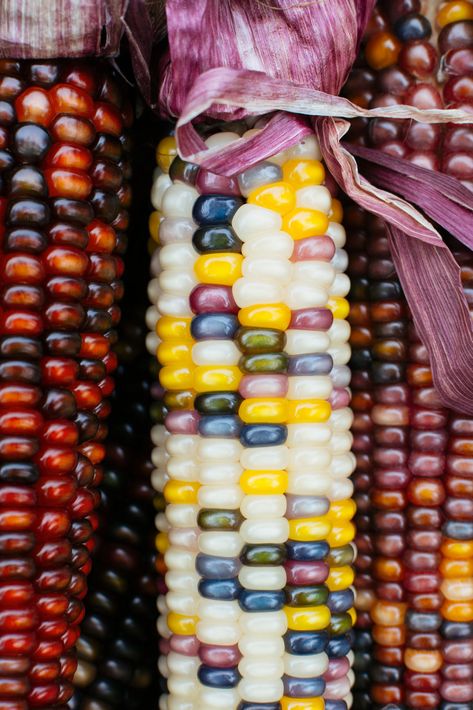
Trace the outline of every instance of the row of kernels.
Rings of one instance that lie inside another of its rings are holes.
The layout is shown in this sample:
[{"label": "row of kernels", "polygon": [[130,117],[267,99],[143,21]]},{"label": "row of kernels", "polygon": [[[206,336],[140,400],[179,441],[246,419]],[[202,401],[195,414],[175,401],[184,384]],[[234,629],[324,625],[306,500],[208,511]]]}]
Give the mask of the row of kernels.
[{"label": "row of kernels", "polygon": [[[326,556],[332,544],[337,544],[337,523],[338,513],[329,502],[343,499],[346,494],[350,495],[350,486],[344,486],[343,478],[351,474],[351,467],[343,466],[337,456],[343,452],[343,444],[336,431],[343,432],[344,427],[350,426],[350,417],[344,418],[343,413],[332,412],[328,426],[329,438],[324,448],[313,448],[314,441],[302,442],[293,450],[303,453],[308,443],[308,451],[312,451],[313,461],[317,461],[317,467],[322,466],[319,476],[323,475],[323,462],[320,457],[325,453],[327,459],[325,463],[327,474],[325,488],[318,491],[324,497],[291,496],[292,502],[297,501],[302,512],[306,504],[306,514],[312,516],[316,513],[315,509],[309,512],[310,507],[319,505],[319,515],[323,512],[320,507],[323,501],[324,514],[320,517],[290,521],[302,524],[302,532],[299,525],[291,529],[287,546],[289,556],[294,557],[306,564],[312,562],[312,556]],[[333,255],[334,243],[339,249],[343,246],[344,230],[336,221],[341,216],[333,214],[338,210],[335,200],[331,200],[329,216],[333,221],[328,224],[327,231],[328,237],[306,240],[297,244],[293,258],[296,262],[309,260],[309,264],[317,265],[317,259],[322,259],[322,264],[326,261],[330,269],[325,275],[328,297],[327,301],[333,315],[327,310],[320,312],[332,317],[322,329],[328,336],[328,342],[315,344],[312,350],[328,352],[329,357],[327,361],[328,371],[320,378],[317,373],[313,373],[312,384],[315,385],[326,377],[328,388],[320,397],[326,398],[339,410],[347,401],[335,395],[328,375],[334,373],[335,378],[342,384],[349,384],[343,371],[334,371],[334,362],[336,367],[343,367],[346,361],[347,349],[343,354],[343,342],[348,332],[340,318],[346,315],[342,302],[347,289],[346,277],[337,278],[343,267],[343,255],[340,253]],[[340,656],[350,647],[337,642],[343,639],[344,624],[337,614],[347,599],[342,600],[344,583],[352,581],[337,564],[351,561],[344,556],[329,556],[324,558],[327,564],[336,563],[332,574],[329,566],[326,585],[322,585],[323,597],[319,600],[320,606],[312,610],[321,613],[326,609],[330,623],[318,626],[315,618],[306,638],[306,642],[311,638],[313,644],[319,634],[319,641],[328,655],[328,664],[324,673],[319,679],[319,693],[324,695],[326,707],[346,707],[351,704],[350,685],[346,676],[349,665],[345,665]],[[293,319],[302,330],[307,327],[319,330],[320,324],[304,322],[304,318],[311,311],[304,310],[293,313]],[[301,275],[309,274],[320,283],[324,277],[324,272],[315,273],[314,269],[309,269],[304,265]],[[302,385],[303,379],[295,369],[291,381]],[[311,528],[310,522],[320,529],[320,523],[325,523],[326,529],[324,534]],[[305,489],[302,485],[295,493],[309,494],[316,492]],[[297,588],[302,592],[300,600],[304,599],[304,586]],[[313,422],[307,427],[316,435]],[[348,608],[353,605],[348,594]],[[304,540],[310,540],[304,549]],[[324,629],[329,630],[328,638]],[[310,394],[310,390],[306,390],[306,396]],[[298,245],[306,248],[297,249]]]},{"label": "row of kernels", "polygon": [[[331,288],[329,305],[333,313],[334,320],[329,332],[331,342],[329,352],[335,362],[330,375],[334,386],[331,398],[332,412],[331,418],[332,434],[330,445],[332,453],[332,465],[331,470],[333,478],[330,496],[331,504],[329,516],[332,520],[332,529],[328,538],[330,553],[327,560],[330,567],[328,582],[330,592],[328,602],[331,613],[330,633],[333,639],[346,633],[351,642],[350,634],[356,619],[354,607],[353,570],[355,551],[353,544],[355,529],[352,521],[356,508],[353,499],[353,484],[349,478],[355,469],[355,457],[351,451],[353,440],[350,430],[354,418],[350,409],[351,393],[348,388],[351,377],[347,364],[351,354],[348,344],[351,329],[346,319],[348,315],[348,303],[346,299],[350,286],[349,277],[345,274],[348,264],[348,258],[344,248],[344,228],[338,224],[339,233],[335,254],[332,261],[335,271],[335,278]],[[352,702],[351,693],[354,677],[351,668],[353,657],[351,652],[343,658],[329,658],[329,672],[334,671],[327,678],[325,694],[326,706],[343,702],[350,708]],[[334,589],[334,578],[338,580]]]},{"label": "row of kernels", "polygon": [[[242,496],[239,481],[241,470],[238,459],[241,446],[238,440],[240,426],[238,411],[241,399],[238,393],[240,352],[233,338],[233,328],[228,332],[229,319],[222,314],[223,333],[207,332],[205,313],[197,305],[194,309],[193,331],[196,342],[191,353],[196,370],[195,388],[197,394],[195,407],[199,414],[199,434],[200,442],[198,454],[200,487],[198,499],[199,554],[197,560],[197,570],[200,576],[197,632],[200,666],[198,670],[200,702],[210,708],[235,707],[238,701],[237,687],[240,679],[238,668],[240,653],[238,649],[240,609],[239,604],[240,584],[238,579],[239,557],[243,543],[240,528],[242,521],[240,506]],[[194,219],[199,226],[192,241],[200,255],[194,265],[200,295],[215,286],[231,288],[241,273],[240,242],[230,226],[232,217],[242,203],[233,179],[219,178],[217,185],[212,185],[209,173],[201,169],[198,174],[198,184],[201,194],[194,208]],[[236,136],[222,132],[210,138],[210,144],[222,145]],[[210,318],[210,329],[218,323]],[[214,309],[213,316],[218,315],[218,310]]]},{"label": "row of kernels", "polygon": [[373,568],[375,582],[375,602],[370,610],[373,626],[374,652],[376,663],[371,675],[372,682],[371,695],[374,702],[401,702],[404,695],[402,658],[404,652],[405,634],[404,617],[406,611],[401,583],[403,566],[399,556],[404,551],[406,528],[405,510],[407,503],[404,491],[410,476],[407,466],[408,448],[408,392],[404,359],[406,354],[407,324],[400,300],[401,295],[388,250],[384,228],[376,219],[370,219],[368,251],[371,257],[369,269],[370,285],[369,293],[371,317],[373,324],[373,340],[370,365],[374,387],[373,407],[371,411],[374,427],[375,446],[373,456],[376,465],[373,471],[373,485],[370,498],[375,510],[375,524],[379,528],[375,540],[376,559]]},{"label": "row of kernels", "polygon": [[410,450],[408,464],[412,475],[406,490],[408,506],[407,510],[408,532],[404,554],[404,586],[407,604],[404,622],[406,631],[404,661],[406,669],[404,678],[406,703],[411,707],[438,707],[441,700],[438,690],[440,677],[438,672],[442,663],[439,628],[441,623],[440,606],[442,602],[438,569],[441,538],[438,533],[442,523],[441,504],[446,494],[441,477],[444,466],[446,442],[445,420],[441,415],[441,404],[432,384],[428,355],[425,348],[411,329],[408,358],[407,377],[411,390],[411,403],[416,409],[417,416],[413,419],[410,434]]},{"label": "row of kernels", "polygon": [[[331,530],[331,522],[329,518],[332,456],[330,446],[332,430],[328,422],[331,412],[329,401],[333,389],[330,375],[334,361],[327,353],[331,345],[329,329],[333,323],[332,313],[326,308],[335,273],[330,261],[334,251],[332,240],[325,235],[329,227],[328,217],[333,203],[329,194],[329,207],[323,235],[308,234],[306,238],[294,243],[292,285],[297,298],[289,302],[292,312],[290,325],[294,343],[292,350],[288,397],[289,402],[299,401],[299,406],[319,401],[319,420],[303,420],[300,424],[291,423],[288,428],[293,435],[288,442],[290,458],[293,462],[291,484],[288,490],[286,516],[289,521],[289,533],[286,548],[288,560],[286,595],[286,613],[288,617],[288,632],[286,636],[286,645],[298,674],[285,672],[285,694],[288,699],[298,695],[318,697],[322,707],[327,684],[325,677],[329,668],[327,644],[331,615],[327,602],[330,593],[325,583],[328,572],[326,559],[329,549],[327,540]],[[303,660],[308,650],[313,663],[318,662],[318,673],[308,679],[303,672]],[[322,290],[318,301],[317,290]]]},{"label": "row of kernels", "polygon": [[372,573],[374,557],[374,543],[373,516],[368,493],[373,484],[372,457],[374,442],[371,412],[373,405],[373,391],[369,355],[373,339],[368,299],[368,263],[366,255],[367,239],[367,213],[351,203],[346,210],[347,244],[350,256],[349,273],[351,280],[350,303],[351,344],[352,348],[351,369],[352,406],[354,418],[352,427],[353,437],[353,451],[356,457],[356,467],[353,479],[355,490],[354,498],[357,508],[355,521],[357,530],[356,540],[357,554],[355,565],[356,606],[357,616],[354,645],[355,657],[354,665],[356,680],[354,695],[354,707],[364,710],[371,708],[370,685],[370,672],[372,664],[371,608],[376,598]]},{"label": "row of kernels", "polygon": [[288,452],[285,444],[288,412],[286,399],[288,359],[286,333],[289,317],[289,310],[284,306],[280,284],[287,285],[290,277],[292,241],[287,233],[281,231],[281,211],[289,211],[295,202],[291,186],[282,182],[282,172],[279,165],[266,161],[239,175],[239,185],[248,202],[234,215],[233,226],[243,244],[242,278],[235,284],[234,297],[240,309],[238,316],[240,325],[237,337],[242,354],[240,364],[243,374],[239,392],[244,398],[240,407],[240,416],[244,425],[241,439],[244,447],[240,459],[243,471],[240,483],[244,496],[241,509],[245,519],[242,529],[245,545],[241,555],[242,619],[248,630],[240,639],[239,646],[242,656],[239,666],[242,678],[239,687],[240,700],[239,709],[259,707],[262,703],[271,708],[280,708],[280,700],[284,692],[282,677],[284,673],[284,647],[282,639],[287,624],[283,609],[286,578],[284,567],[284,543],[287,537],[286,504],[284,496],[288,483]]},{"label": "row of kernels", "polygon": [[153,255],[150,294],[157,308],[149,313],[150,324],[155,323],[156,334],[148,339],[148,345],[158,357],[161,366],[159,377],[163,390],[166,428],[161,423],[154,426],[152,436],[155,447],[152,458],[155,469],[151,477],[154,487],[163,493],[167,505],[165,513],[158,514],[156,523],[160,532],[157,539],[158,550],[163,556],[167,594],[158,597],[158,630],[164,641],[161,646],[169,652],[159,658],[159,669],[167,682],[167,692],[160,698],[160,708],[171,708],[175,699],[191,700],[197,692],[197,647],[195,636],[197,598],[195,573],[196,535],[192,535],[197,519],[197,471],[194,457],[193,432],[188,436],[182,415],[192,415],[193,393],[193,369],[190,355],[193,341],[190,332],[191,315],[189,295],[196,282],[193,273],[193,265],[197,256],[192,246],[192,236],[195,226],[192,220],[192,207],[199,194],[190,184],[172,181],[168,174],[177,154],[174,138],[165,138],[157,147],[157,158],[159,169],[155,175],[152,193],[153,206],[158,210],[150,220],[151,236],[164,246]]}]

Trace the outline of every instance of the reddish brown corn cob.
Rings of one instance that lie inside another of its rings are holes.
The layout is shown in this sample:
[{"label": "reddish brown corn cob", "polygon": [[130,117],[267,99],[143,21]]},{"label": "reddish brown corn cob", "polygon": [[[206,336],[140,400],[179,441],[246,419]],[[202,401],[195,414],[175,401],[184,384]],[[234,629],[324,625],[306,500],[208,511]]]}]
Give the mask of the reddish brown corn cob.
[{"label": "reddish brown corn cob", "polygon": [[[381,346],[375,335],[379,326],[372,322],[371,364],[374,405],[371,414],[375,442],[373,451],[371,499],[376,529],[373,566],[374,596],[370,609],[374,663],[359,684],[358,706],[362,708],[437,708],[441,710],[469,710],[473,701],[473,687],[470,661],[473,645],[473,513],[471,499],[473,419],[443,409],[432,382],[428,355],[412,324],[400,290],[395,297],[397,306],[372,302],[368,309],[390,315],[391,328],[403,320],[403,327]],[[470,111],[473,94],[473,3],[463,0],[426,2],[419,0],[383,0],[374,14],[360,61],[346,85],[346,96],[368,107],[406,103],[421,107],[463,107]],[[435,170],[441,170],[471,187],[473,176],[472,127],[438,126],[378,119],[369,123],[360,120],[352,129],[352,139]],[[393,267],[382,231],[367,218],[368,244],[366,267],[371,291],[376,285],[380,267],[386,271],[382,279],[394,281]],[[461,268],[467,300],[471,300],[472,256],[461,247],[452,245]],[[385,359],[384,370],[394,377],[375,384],[376,360]],[[385,401],[382,422],[378,416],[378,396]],[[386,535],[382,520],[391,522]],[[371,292],[371,301],[380,300]]]},{"label": "reddish brown corn cob", "polygon": [[121,294],[121,254],[129,194],[127,186],[128,170],[124,153],[124,129],[130,122],[130,112],[112,72],[104,65],[72,62],[22,62],[4,60],[0,62],[1,277],[0,448],[0,597],[0,706],[6,710],[63,706],[71,696],[75,662],[73,649],[77,639],[96,518],[94,510],[99,498],[94,489],[101,477],[100,462],[104,454],[102,442],[115,359],[110,350],[119,313],[116,303]]}]

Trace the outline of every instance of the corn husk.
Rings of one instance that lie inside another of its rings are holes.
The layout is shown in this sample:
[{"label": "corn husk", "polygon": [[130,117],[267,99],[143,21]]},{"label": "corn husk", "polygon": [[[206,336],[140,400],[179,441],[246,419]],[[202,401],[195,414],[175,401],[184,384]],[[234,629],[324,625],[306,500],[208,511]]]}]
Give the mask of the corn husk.
[{"label": "corn husk", "polygon": [[[325,160],[336,181],[358,204],[387,220],[392,253],[418,330],[430,354],[434,382],[445,405],[473,415],[473,331],[457,265],[433,221],[446,226],[443,210],[420,212],[411,202],[412,197],[405,183],[398,191],[395,168],[384,165],[383,180],[362,173],[353,154],[341,142],[349,127],[347,119],[359,116],[411,119],[428,123],[471,123],[471,114],[456,110],[418,110],[410,106],[363,110],[338,95],[357,54],[364,29],[376,0],[166,0],[169,52],[163,61],[160,82],[159,103],[162,114],[178,118],[176,132],[181,156],[222,174],[233,175],[282,150],[315,129]],[[457,194],[451,185],[430,180],[433,175],[417,177],[416,190],[422,197],[414,202],[424,209],[434,190],[450,213],[447,229],[464,236],[467,230],[459,225],[466,214],[471,224],[473,208],[473,194],[466,190]],[[224,149],[207,150],[197,126],[204,120],[233,120],[265,114],[269,120],[257,136],[237,141]]]},{"label": "corn husk", "polygon": [[124,29],[123,19],[130,0],[0,0],[0,56],[11,58],[38,58],[101,56],[116,56],[119,52],[121,39]]}]

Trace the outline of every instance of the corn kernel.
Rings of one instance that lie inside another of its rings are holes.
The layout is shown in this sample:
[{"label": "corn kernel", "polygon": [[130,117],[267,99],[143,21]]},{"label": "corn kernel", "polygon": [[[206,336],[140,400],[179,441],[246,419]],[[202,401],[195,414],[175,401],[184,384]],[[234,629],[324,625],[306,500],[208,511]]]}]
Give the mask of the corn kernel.
[{"label": "corn kernel", "polygon": [[328,216],[318,210],[299,208],[286,214],[283,219],[283,230],[289,233],[294,240],[298,240],[316,236],[321,236],[325,235],[329,227],[329,221]]},{"label": "corn kernel", "polygon": [[188,340],[192,341],[191,333],[190,329],[192,318],[188,317],[179,317],[179,318],[168,316],[162,316],[157,323],[156,330],[157,334],[163,341],[173,339]]},{"label": "corn kernel", "polygon": [[349,314],[350,310],[350,306],[348,300],[342,297],[338,296],[331,296],[327,304],[328,309],[333,313],[334,319],[338,319],[343,320],[347,318]]},{"label": "corn kernel", "polygon": [[355,536],[355,526],[350,522],[346,522],[341,524],[334,524],[330,533],[327,537],[327,541],[331,547],[339,547],[352,542]]},{"label": "corn kernel", "polygon": [[329,535],[331,528],[331,522],[325,517],[301,519],[294,519],[289,521],[289,539],[294,540],[308,542],[312,541],[323,540]]},{"label": "corn kernel", "polygon": [[149,232],[153,241],[159,245],[159,227],[161,222],[162,216],[161,212],[158,211],[154,211],[150,214],[148,224],[149,228]]},{"label": "corn kernel", "polygon": [[159,372],[159,381],[163,388],[171,390],[193,389],[194,379],[193,373],[191,367],[183,365],[165,365]]},{"label": "corn kernel", "polygon": [[275,398],[271,399],[248,399],[243,401],[240,406],[239,413],[240,418],[246,423],[273,423],[271,424],[286,423],[287,417],[288,403],[286,399],[280,398]]},{"label": "corn kernel", "polygon": [[292,630],[307,631],[315,631],[324,629],[329,625],[331,616],[329,608],[323,605],[312,607],[285,607],[285,611],[287,618],[288,628]]},{"label": "corn kernel", "polygon": [[330,569],[329,575],[325,583],[330,591],[336,591],[348,588],[353,584],[354,578],[354,570],[348,566],[344,566],[340,567],[334,567]]},{"label": "corn kernel", "polygon": [[322,163],[317,160],[312,160],[290,159],[284,163],[282,167],[284,180],[292,184],[296,189],[308,185],[321,185],[325,179],[325,169]]},{"label": "corn kernel", "polygon": [[324,699],[320,697],[308,699],[306,698],[292,698],[284,696],[280,702],[281,706],[281,710],[324,710],[325,706]]},{"label": "corn kernel", "polygon": [[245,470],[240,478],[240,485],[243,491],[247,495],[277,495],[286,493],[288,482],[288,473],[283,470]]},{"label": "corn kernel", "polygon": [[324,400],[292,400],[288,402],[288,409],[287,420],[289,424],[298,423],[298,424],[326,422],[330,418],[331,412],[331,407],[330,403]]},{"label": "corn kernel", "polygon": [[190,636],[195,635],[198,618],[195,616],[186,616],[172,612],[167,615],[167,624],[171,632],[178,635]]},{"label": "corn kernel", "polygon": [[176,138],[169,136],[162,139],[159,143],[156,150],[156,161],[159,167],[165,172],[169,172],[170,166],[177,154],[177,149]]},{"label": "corn kernel", "polygon": [[209,284],[216,284],[230,286],[241,276],[242,262],[243,258],[241,254],[229,253],[215,253],[200,256],[196,261],[194,265],[194,271],[199,282]]},{"label": "corn kernel", "polygon": [[169,548],[169,539],[167,533],[161,532],[156,536],[156,540],[155,542],[157,551],[163,555]]},{"label": "corn kernel", "polygon": [[257,305],[242,308],[239,313],[239,320],[242,326],[253,327],[271,328],[279,330],[287,330],[291,319],[291,311],[286,304],[279,304]]},{"label": "corn kernel", "polygon": [[355,514],[356,510],[356,505],[354,499],[347,499],[343,500],[337,501],[331,503],[330,509],[327,514],[330,519],[337,522],[342,521],[348,521],[352,519]]},{"label": "corn kernel", "polygon": [[469,20],[473,20],[473,5],[465,0],[455,0],[446,3],[438,12],[436,19],[438,26],[442,28],[449,24]]},{"label": "corn kernel", "polygon": [[285,182],[276,182],[256,189],[251,192],[248,197],[247,202],[251,204],[255,204],[277,212],[283,215],[295,208],[295,194],[291,185]]},{"label": "corn kernel", "polygon": [[242,374],[239,368],[235,366],[199,366],[195,368],[193,380],[193,388],[200,393],[218,391],[237,391],[238,389]]},{"label": "corn kernel", "polygon": [[164,495],[167,503],[188,504],[193,504],[197,503],[197,496],[200,485],[194,482],[173,480],[169,480],[164,487]]},{"label": "corn kernel", "polygon": [[157,352],[158,361],[163,365],[175,364],[179,363],[188,365],[192,363],[192,344],[190,341],[168,340],[160,343]]}]

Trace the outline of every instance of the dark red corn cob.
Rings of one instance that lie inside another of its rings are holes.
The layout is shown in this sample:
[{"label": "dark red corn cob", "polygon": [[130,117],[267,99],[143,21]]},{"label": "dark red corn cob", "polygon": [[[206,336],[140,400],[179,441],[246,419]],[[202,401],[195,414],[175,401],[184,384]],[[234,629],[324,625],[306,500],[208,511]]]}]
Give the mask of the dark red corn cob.
[{"label": "dark red corn cob", "polygon": [[[399,289],[396,309],[390,304],[392,327],[401,315],[404,322],[402,340],[399,332],[389,348],[385,348],[385,370],[399,379],[368,383],[376,401],[371,413],[376,448],[380,433],[386,441],[373,451],[371,499],[376,530],[373,567],[374,597],[370,612],[375,663],[359,687],[357,707],[421,709],[467,710],[473,701],[471,659],[473,641],[473,511],[470,498],[473,469],[473,419],[443,408],[434,388],[428,355],[414,328],[403,297]],[[473,97],[473,3],[466,1],[382,0],[374,14],[360,60],[345,88],[346,96],[368,107],[406,103],[421,107],[461,107],[470,111]],[[473,182],[473,145],[470,126],[435,126],[381,119],[354,122],[351,139],[458,178],[471,189]],[[370,289],[375,288],[380,266],[394,273],[382,229],[367,218],[368,241],[377,251],[368,250],[366,267]],[[471,308],[472,255],[451,240],[452,249],[461,268],[465,293]],[[377,421],[377,394],[393,407],[383,422]],[[373,379],[381,351],[376,340],[371,346]],[[383,531],[383,520],[390,522],[388,535]],[[358,244],[354,242],[354,255],[359,261]],[[378,303],[377,312],[388,311]]]},{"label": "dark red corn cob", "polygon": [[[7,710],[65,705],[73,692],[71,682],[76,667],[74,653],[86,584],[98,496],[94,488],[100,480],[108,396],[113,386],[110,377],[115,365],[114,356],[109,354],[119,313],[115,304],[121,293],[121,260],[116,254],[125,242],[120,233],[126,224],[128,166],[124,157],[123,133],[130,120],[130,111],[113,73],[104,64],[69,62],[21,62],[4,60],[0,61],[0,203],[1,207],[0,402],[0,536],[1,603],[0,654],[0,705]],[[103,155],[103,144],[112,142],[116,153]],[[107,291],[109,301],[100,300],[100,292]]]}]

